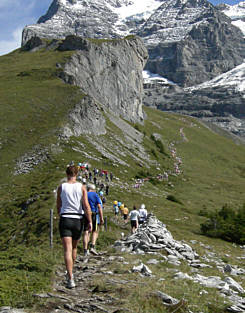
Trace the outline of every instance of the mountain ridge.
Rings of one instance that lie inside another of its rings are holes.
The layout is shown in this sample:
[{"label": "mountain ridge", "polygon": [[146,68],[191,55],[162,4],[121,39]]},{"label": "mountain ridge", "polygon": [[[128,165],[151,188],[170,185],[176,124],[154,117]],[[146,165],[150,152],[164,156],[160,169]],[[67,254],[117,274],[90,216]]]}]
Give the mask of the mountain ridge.
[{"label": "mountain ridge", "polygon": [[[94,38],[114,38],[132,34],[141,36],[148,49],[150,57],[147,64],[146,69],[159,74],[183,86],[190,86],[196,83],[200,83],[210,79],[241,64],[245,56],[244,51],[245,46],[242,33],[239,29],[231,24],[231,20],[206,0],[186,1],[173,0],[167,1],[148,0],[141,9],[137,0],[129,2],[125,1],[109,2],[94,0],[88,3],[78,0],[74,2],[54,0],[45,16],[40,18],[37,24],[25,27],[23,31],[22,42],[23,46],[32,36],[51,38],[62,38],[72,34],[83,37]],[[130,17],[130,8],[134,8],[133,15]],[[147,4],[152,6],[150,12]],[[214,51],[209,48],[213,45]],[[106,17],[110,15],[110,21]]]}]

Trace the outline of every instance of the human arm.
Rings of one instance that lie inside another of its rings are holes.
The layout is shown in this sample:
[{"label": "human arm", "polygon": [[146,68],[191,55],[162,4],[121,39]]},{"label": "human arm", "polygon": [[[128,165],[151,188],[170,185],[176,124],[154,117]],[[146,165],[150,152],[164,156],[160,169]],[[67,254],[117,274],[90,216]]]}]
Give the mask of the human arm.
[{"label": "human arm", "polygon": [[102,207],[101,204],[98,204],[98,207],[100,219],[100,224],[103,225],[104,224],[103,213]]},{"label": "human arm", "polygon": [[83,206],[85,213],[85,215],[88,221],[89,227],[88,231],[91,232],[92,230],[92,219],[91,215],[92,215],[91,209],[88,201],[87,191],[85,187],[86,186],[82,186],[83,202]]},{"label": "human arm", "polygon": [[57,193],[57,198],[56,202],[57,210],[58,215],[60,215],[61,207],[62,207],[61,192],[62,191],[61,184],[58,188]]}]

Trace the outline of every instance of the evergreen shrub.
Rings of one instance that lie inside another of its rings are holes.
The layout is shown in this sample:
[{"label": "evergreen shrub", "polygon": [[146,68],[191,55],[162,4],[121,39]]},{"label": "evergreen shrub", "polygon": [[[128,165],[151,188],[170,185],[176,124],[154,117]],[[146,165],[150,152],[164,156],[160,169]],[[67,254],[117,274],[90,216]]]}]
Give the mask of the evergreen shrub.
[{"label": "evergreen shrub", "polygon": [[201,231],[204,235],[221,239],[239,244],[245,244],[245,203],[242,208],[236,209],[232,208],[227,205],[225,205],[218,211],[213,212],[208,214],[208,218],[207,221],[201,224]]}]

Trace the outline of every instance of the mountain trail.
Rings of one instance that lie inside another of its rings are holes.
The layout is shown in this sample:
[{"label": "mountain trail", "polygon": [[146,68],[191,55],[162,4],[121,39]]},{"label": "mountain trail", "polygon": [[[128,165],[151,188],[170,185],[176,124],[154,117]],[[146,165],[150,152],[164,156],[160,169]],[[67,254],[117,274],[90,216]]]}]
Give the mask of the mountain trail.
[{"label": "mountain trail", "polygon": [[[54,313],[83,312],[106,312],[110,313],[123,312],[131,312],[127,309],[122,309],[122,301],[119,297],[114,295],[114,291],[116,291],[116,287],[120,287],[121,284],[134,284],[134,282],[126,281],[119,278],[114,279],[116,274],[109,269],[112,262],[121,262],[124,258],[117,256],[111,256],[106,252],[96,256],[91,255],[88,257],[78,256],[74,268],[74,274],[76,286],[74,289],[70,289],[66,288],[65,271],[65,266],[61,266],[57,268],[52,291],[48,293],[35,295],[37,297],[47,299],[45,304],[40,312]],[[111,284],[116,285],[115,290],[112,290],[105,285],[100,284],[100,274]]]}]

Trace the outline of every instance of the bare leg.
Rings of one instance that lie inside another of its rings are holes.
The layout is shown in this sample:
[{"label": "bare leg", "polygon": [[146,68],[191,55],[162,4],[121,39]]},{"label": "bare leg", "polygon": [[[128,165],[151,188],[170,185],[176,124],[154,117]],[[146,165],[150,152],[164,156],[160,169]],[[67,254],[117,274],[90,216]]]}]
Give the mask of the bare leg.
[{"label": "bare leg", "polygon": [[84,232],[83,243],[83,248],[87,250],[88,248],[88,244],[90,239],[90,235],[88,231],[87,230]]},{"label": "bare leg", "polygon": [[79,241],[80,240],[72,240],[72,254],[73,266],[76,259],[77,255],[77,248]]},{"label": "bare leg", "polygon": [[72,237],[63,237],[62,240],[64,251],[64,259],[67,271],[68,274],[70,279],[72,278],[73,262],[73,252]]},{"label": "bare leg", "polygon": [[94,245],[95,246],[98,236],[99,231],[97,230],[98,231],[93,231],[92,234],[92,245]]}]

